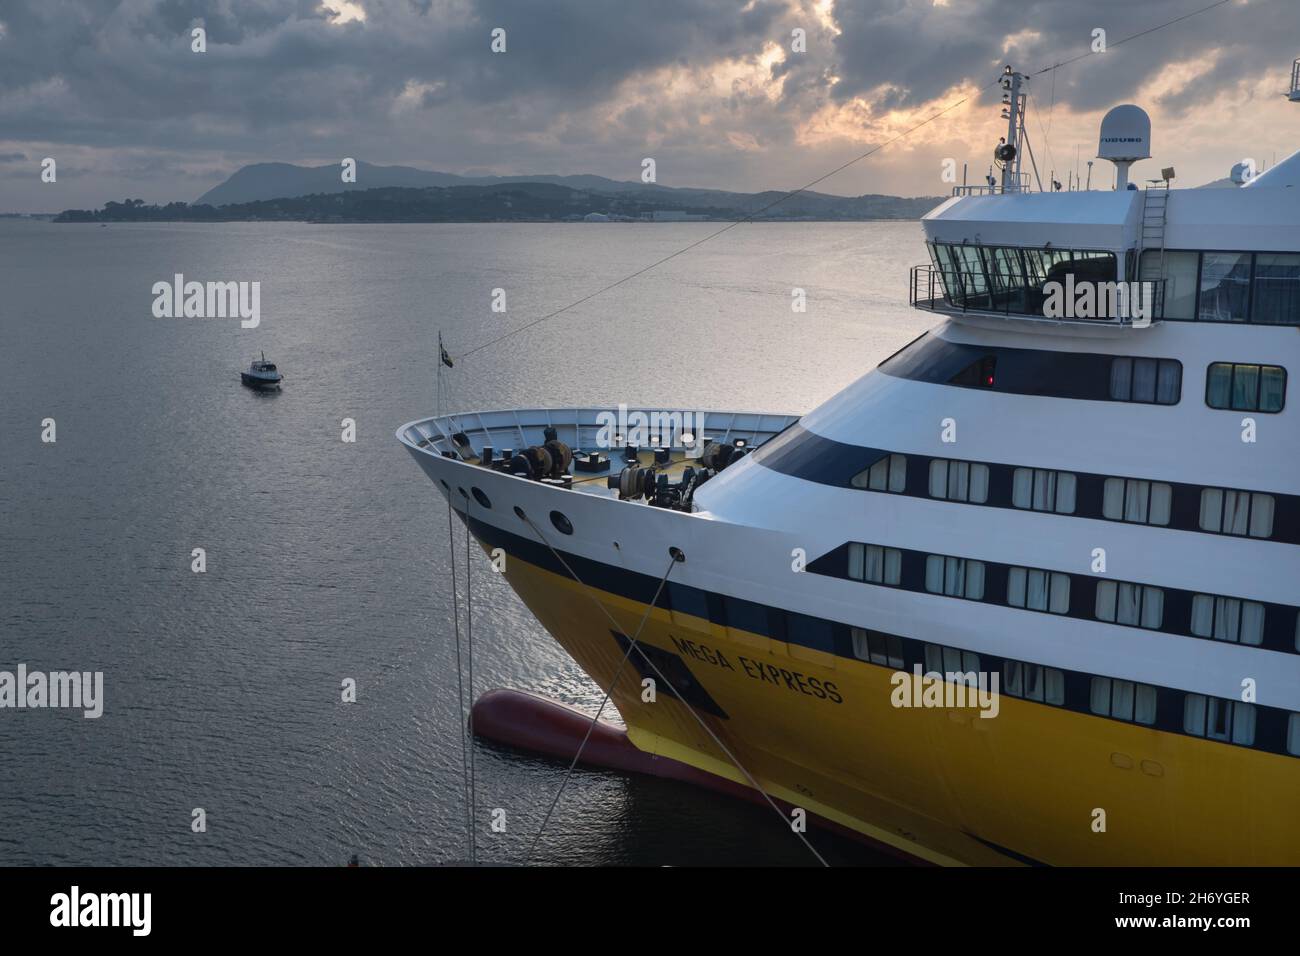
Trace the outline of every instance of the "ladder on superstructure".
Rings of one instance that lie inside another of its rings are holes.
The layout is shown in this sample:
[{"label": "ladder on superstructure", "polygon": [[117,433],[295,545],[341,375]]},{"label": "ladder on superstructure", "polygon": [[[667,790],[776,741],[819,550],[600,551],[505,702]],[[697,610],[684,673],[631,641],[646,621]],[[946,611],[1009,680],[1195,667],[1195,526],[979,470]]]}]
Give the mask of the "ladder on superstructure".
[{"label": "ladder on superstructure", "polygon": [[[1143,192],[1143,202],[1141,230],[1138,252],[1138,281],[1160,282],[1164,277],[1165,265],[1165,238],[1169,193],[1168,180],[1157,184],[1150,184]],[[1146,264],[1145,252],[1158,250],[1159,254],[1154,269]]]}]

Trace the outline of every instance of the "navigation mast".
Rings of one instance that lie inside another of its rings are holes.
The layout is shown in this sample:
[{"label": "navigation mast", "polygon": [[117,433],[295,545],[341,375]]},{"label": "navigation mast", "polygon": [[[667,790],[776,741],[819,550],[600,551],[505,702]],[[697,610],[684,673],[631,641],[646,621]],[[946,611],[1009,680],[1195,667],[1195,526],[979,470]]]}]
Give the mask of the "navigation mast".
[{"label": "navigation mast", "polygon": [[1025,77],[1007,64],[1001,82],[1004,91],[1002,99],[1003,105],[1002,117],[1008,121],[1008,131],[1005,140],[996,147],[994,153],[1002,168],[1002,192],[1018,192],[1021,187],[1021,167],[1023,128],[1026,95],[1020,89]]}]

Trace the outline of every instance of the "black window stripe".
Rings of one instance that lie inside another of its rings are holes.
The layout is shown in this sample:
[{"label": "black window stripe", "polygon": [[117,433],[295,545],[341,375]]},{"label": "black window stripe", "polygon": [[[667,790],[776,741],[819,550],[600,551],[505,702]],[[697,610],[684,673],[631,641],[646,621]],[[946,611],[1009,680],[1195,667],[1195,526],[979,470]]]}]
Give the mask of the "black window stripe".
[{"label": "black window stripe", "polygon": [[[1264,622],[1261,644],[1238,644],[1238,646],[1295,654],[1300,652],[1296,639],[1298,607],[1248,598],[1182,589],[1151,582],[1124,580],[1098,574],[1084,574],[1023,564],[1011,564],[964,556],[942,555],[889,545],[902,554],[902,574],[899,584],[888,586],[908,591],[1005,607],[1034,614],[1049,614],[1183,637],[1220,643],[1233,643],[1194,633],[1192,629],[1193,601],[1197,595],[1253,602],[1264,607]],[[1104,620],[1096,615],[1097,587],[1104,583],[1157,589],[1163,593],[1162,617],[1158,628],[1142,625],[1141,607],[1147,596],[1145,591],[1140,592],[1138,623],[1132,624]],[[1063,575],[1070,580],[1068,610],[1061,612],[1014,605],[1007,600],[1010,571],[1017,568]],[[978,561],[984,565],[984,588],[982,598],[973,598],[930,591],[926,586],[926,562],[930,557],[957,558],[966,561]],[[849,576],[849,548],[862,542],[846,542],[808,563],[808,572],[874,586],[875,582]]]},{"label": "black window stripe", "polygon": [[[903,454],[907,460],[907,480],[901,495],[965,506],[1005,508],[1028,512],[1034,510],[1016,508],[1011,499],[1015,469],[1035,466],[978,461],[898,452],[886,449],[849,445],[823,437],[797,424],[755,450],[749,457],[757,463],[780,473],[826,485],[851,489],[855,492],[882,493],[852,486],[851,478],[885,455]],[[1076,501],[1073,513],[1035,511],[1067,518],[1083,518],[1127,524],[1141,524],[1107,517],[1103,513],[1104,487],[1107,479],[1158,482],[1171,486],[1170,523],[1148,525],[1157,528],[1300,545],[1300,496],[1269,491],[1201,486],[1153,477],[1121,476],[1038,468],[1076,475]],[[1275,506],[1272,534],[1265,539],[1200,528],[1201,493],[1208,488],[1250,494],[1270,494]],[[979,502],[929,496],[929,466],[936,459],[987,465],[990,473],[987,500]]]},{"label": "black window stripe", "polygon": [[[997,392],[1068,399],[1166,405],[1176,405],[1181,397],[1182,364],[1177,359],[973,345],[950,342],[933,334],[913,343],[881,363],[877,370],[894,377],[934,384],[981,389]],[[1115,361],[1145,361],[1154,362],[1157,375],[1162,365],[1170,370],[1177,368],[1177,394],[1172,401],[1159,401],[1158,383],[1150,400],[1132,397],[1132,382],[1130,378],[1129,398],[1117,398],[1112,393],[1112,366]]]}]

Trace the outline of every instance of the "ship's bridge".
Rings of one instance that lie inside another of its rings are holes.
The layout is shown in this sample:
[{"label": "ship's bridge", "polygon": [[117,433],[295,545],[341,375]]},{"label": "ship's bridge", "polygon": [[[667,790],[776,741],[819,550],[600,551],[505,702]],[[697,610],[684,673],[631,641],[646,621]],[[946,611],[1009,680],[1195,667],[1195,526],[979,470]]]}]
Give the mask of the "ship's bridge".
[{"label": "ship's bridge", "polygon": [[[1116,328],[1166,320],[1214,320],[1297,325],[1300,294],[1300,188],[1296,188],[1299,153],[1246,184],[1219,184],[1222,188],[1169,189],[1163,180],[1138,190],[1052,192],[992,191],[982,195],[963,188],[922,219],[931,261],[911,270],[911,304],[959,318],[970,316]],[[1073,291],[1088,286],[1093,310],[1075,314]]]}]

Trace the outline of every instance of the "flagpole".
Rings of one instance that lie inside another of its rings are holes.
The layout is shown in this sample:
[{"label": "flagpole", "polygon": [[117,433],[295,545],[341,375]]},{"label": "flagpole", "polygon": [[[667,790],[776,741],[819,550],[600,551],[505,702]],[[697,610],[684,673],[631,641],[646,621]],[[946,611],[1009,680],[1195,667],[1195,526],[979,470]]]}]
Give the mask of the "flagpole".
[{"label": "flagpole", "polygon": [[442,341],[441,330],[439,330],[438,335],[439,354],[436,359],[436,364],[437,368],[436,379],[435,416],[440,418],[441,390],[441,369],[443,364],[442,359],[444,352]]}]

